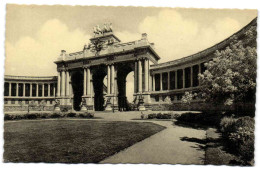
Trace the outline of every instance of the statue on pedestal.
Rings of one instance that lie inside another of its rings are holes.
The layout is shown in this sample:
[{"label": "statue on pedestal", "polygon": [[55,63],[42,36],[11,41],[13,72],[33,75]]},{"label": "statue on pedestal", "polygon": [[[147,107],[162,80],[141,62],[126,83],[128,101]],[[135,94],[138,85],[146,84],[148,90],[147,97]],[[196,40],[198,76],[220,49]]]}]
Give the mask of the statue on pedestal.
[{"label": "statue on pedestal", "polygon": [[110,103],[111,97],[107,97],[107,99],[105,103],[106,108],[104,109],[107,111],[112,111],[111,102]]},{"label": "statue on pedestal", "polygon": [[60,111],[60,100],[59,99],[55,99],[54,110],[56,111]]},{"label": "statue on pedestal", "polygon": [[86,106],[86,100],[87,99],[83,98],[81,104],[81,111],[87,111],[87,106],[86,108],[87,104]]},{"label": "statue on pedestal", "polygon": [[140,95],[139,98],[139,104],[138,102],[139,106],[139,108],[138,106],[139,111],[145,111],[146,110],[144,104],[144,100],[142,99],[144,99],[142,95]]}]

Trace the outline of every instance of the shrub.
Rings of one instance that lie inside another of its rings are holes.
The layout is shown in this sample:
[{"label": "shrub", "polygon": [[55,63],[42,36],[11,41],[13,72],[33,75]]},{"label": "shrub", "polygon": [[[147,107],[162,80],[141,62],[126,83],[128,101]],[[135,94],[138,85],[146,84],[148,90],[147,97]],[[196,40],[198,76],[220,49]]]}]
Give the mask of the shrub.
[{"label": "shrub", "polygon": [[68,117],[76,117],[76,113],[71,112],[66,115]]},{"label": "shrub", "polygon": [[69,110],[69,108],[67,107],[62,107],[61,110],[61,112],[68,112]]},{"label": "shrub", "polygon": [[12,115],[6,114],[4,116],[4,120],[14,120],[15,116],[16,115]]},{"label": "shrub", "polygon": [[236,131],[230,133],[229,138],[233,147],[234,147],[243,160],[247,161],[251,161],[253,159],[254,155],[254,119],[247,116],[246,117],[242,117],[237,120],[235,126]]},{"label": "shrub", "polygon": [[29,113],[31,114],[26,114],[24,115],[24,119],[37,119],[37,115],[34,113]]},{"label": "shrub", "polygon": [[237,119],[236,119],[232,117],[225,117],[221,119],[220,126],[220,131],[224,134],[222,135],[228,137],[230,133],[234,132],[236,131],[236,127],[235,129]]},{"label": "shrub", "polygon": [[246,164],[252,160],[254,156],[254,119],[250,117],[246,116],[247,117],[241,117],[237,119],[235,119],[231,117],[224,117],[221,121],[220,125],[221,129],[222,134],[223,132],[223,137],[227,139],[228,141],[228,145],[234,153],[240,156],[241,158],[245,163]]},{"label": "shrub", "polygon": [[80,112],[79,117],[84,118],[93,118],[94,117],[94,113],[81,113]]},{"label": "shrub", "polygon": [[148,114],[148,119],[152,119],[156,118],[156,114],[154,113],[150,114]]},{"label": "shrub", "polygon": [[62,117],[61,114],[55,112],[51,114],[50,117],[51,118],[57,118]]},{"label": "shrub", "polygon": [[50,116],[50,114],[46,113],[39,113],[39,116],[37,117],[42,118],[49,118]]},{"label": "shrub", "polygon": [[148,118],[146,119],[171,119],[172,117],[172,115],[167,113],[162,114],[164,113],[156,113],[158,114],[154,113],[151,113],[150,115],[149,113],[147,117],[145,115],[141,115],[142,120],[143,119]]},{"label": "shrub", "polygon": [[219,126],[220,121],[222,117],[222,115],[218,113],[207,113],[209,112],[198,113],[186,112],[188,113],[184,113],[176,117],[178,118],[175,118],[179,121],[189,123],[199,124],[205,126]]}]

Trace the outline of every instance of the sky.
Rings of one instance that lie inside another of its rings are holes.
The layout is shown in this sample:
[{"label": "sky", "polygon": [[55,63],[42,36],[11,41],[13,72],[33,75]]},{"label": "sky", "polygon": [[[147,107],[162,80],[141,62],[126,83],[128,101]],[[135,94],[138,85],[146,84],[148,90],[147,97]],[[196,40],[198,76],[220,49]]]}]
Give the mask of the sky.
[{"label": "sky", "polygon": [[[6,42],[5,47],[6,51],[5,70],[5,75],[51,76],[57,75],[56,66],[53,62],[58,58],[61,50],[65,50],[69,53],[83,50],[83,45],[88,44],[89,40],[93,35],[93,27],[97,25],[102,25],[109,22],[113,24],[114,34],[123,42],[137,40],[141,39],[141,33],[147,33],[149,42],[155,43],[155,49],[161,58],[160,63],[170,61],[190,55],[205,49],[223,40],[242,28],[257,16],[257,10],[200,9],[184,8],[166,8],[144,7],[114,7],[80,6],[68,6],[12,5],[8,4],[6,16]],[[132,82],[133,75],[129,75],[127,81]]]}]

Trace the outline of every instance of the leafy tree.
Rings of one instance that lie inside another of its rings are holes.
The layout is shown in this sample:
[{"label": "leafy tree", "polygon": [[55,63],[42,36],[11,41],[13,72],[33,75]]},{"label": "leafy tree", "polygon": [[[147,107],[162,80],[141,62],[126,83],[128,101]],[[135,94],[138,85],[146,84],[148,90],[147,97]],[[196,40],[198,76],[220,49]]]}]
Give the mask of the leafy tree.
[{"label": "leafy tree", "polygon": [[29,102],[28,107],[28,115],[30,111],[30,108],[36,107],[37,105],[35,101],[33,100]]},{"label": "leafy tree", "polygon": [[182,97],[181,101],[183,104],[187,104],[188,106],[188,110],[190,110],[190,106],[191,102],[197,95],[197,93],[194,93],[194,94],[191,92],[185,92],[185,93]]},{"label": "leafy tree", "polygon": [[240,40],[236,36],[232,37],[232,43],[223,50],[215,52],[213,60],[205,64],[207,70],[203,74],[199,74],[199,79],[201,83],[200,95],[204,100],[212,102],[216,104],[232,105],[239,102],[246,103],[250,102],[255,104],[256,80],[256,62],[257,58],[256,45],[256,26],[251,26],[249,30],[248,29]]},{"label": "leafy tree", "polygon": [[46,100],[41,100],[41,102],[39,104],[41,110],[44,111],[44,107],[45,108],[47,104]]}]

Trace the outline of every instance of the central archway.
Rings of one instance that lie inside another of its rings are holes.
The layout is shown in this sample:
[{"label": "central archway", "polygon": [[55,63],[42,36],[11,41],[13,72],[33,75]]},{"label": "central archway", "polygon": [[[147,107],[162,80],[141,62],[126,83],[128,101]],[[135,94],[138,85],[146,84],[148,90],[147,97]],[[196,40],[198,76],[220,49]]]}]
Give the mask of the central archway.
[{"label": "central archway", "polygon": [[82,71],[76,71],[72,73],[72,78],[71,76],[72,83],[73,95],[74,93],[73,102],[73,109],[77,111],[80,111],[81,107],[81,104],[83,92],[83,76]]},{"label": "central archway", "polygon": [[107,74],[106,70],[106,66],[104,65],[100,65],[93,68],[93,79],[94,97],[94,107],[95,111],[103,111],[104,109],[104,89],[107,87],[105,87],[103,82],[105,77]]},{"label": "central archway", "polygon": [[134,71],[134,64],[132,63],[120,63],[122,64],[118,64],[117,82],[118,86],[118,107],[119,111],[130,111],[131,109],[130,104],[131,100],[129,101],[127,97],[126,91],[127,91],[126,87],[127,87],[126,83],[126,79],[129,74],[130,73]]}]

